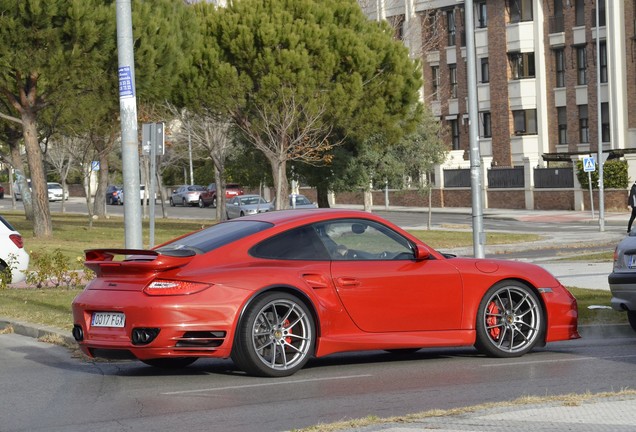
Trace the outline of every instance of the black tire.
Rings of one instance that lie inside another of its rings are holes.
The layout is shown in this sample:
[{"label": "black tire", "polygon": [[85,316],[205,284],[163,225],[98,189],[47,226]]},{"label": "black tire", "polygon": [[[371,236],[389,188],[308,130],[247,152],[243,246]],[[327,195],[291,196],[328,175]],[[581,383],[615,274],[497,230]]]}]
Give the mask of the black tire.
[{"label": "black tire", "polygon": [[545,331],[545,322],[544,313],[539,299],[533,289],[522,283],[517,281],[508,280],[497,283],[487,291],[480,303],[477,315],[475,347],[481,352],[489,356],[504,358],[521,356],[529,351],[543,338]]},{"label": "black tire", "polygon": [[198,203],[198,207],[201,208],[205,208],[206,206],[202,199],[200,198],[199,197]]},{"label": "black tire", "polygon": [[211,205],[214,208],[218,207],[217,206],[217,200],[216,196],[214,197],[213,197]]},{"label": "black tire", "polygon": [[151,366],[163,369],[177,369],[184,368],[190,365],[195,362],[199,358],[195,357],[179,357],[175,358],[163,358],[140,360],[144,363]]},{"label": "black tire", "polygon": [[636,311],[627,311],[627,315],[628,321],[631,327],[635,332],[636,330]]},{"label": "black tire", "polygon": [[298,298],[288,293],[270,292],[256,299],[247,309],[238,326],[233,349],[231,356],[237,367],[250,375],[268,377],[282,377],[292,375],[304,366],[314,351],[316,335],[313,317],[307,306]]},{"label": "black tire", "polygon": [[171,207],[175,207],[175,204],[172,197],[171,197],[169,201],[169,203]]}]

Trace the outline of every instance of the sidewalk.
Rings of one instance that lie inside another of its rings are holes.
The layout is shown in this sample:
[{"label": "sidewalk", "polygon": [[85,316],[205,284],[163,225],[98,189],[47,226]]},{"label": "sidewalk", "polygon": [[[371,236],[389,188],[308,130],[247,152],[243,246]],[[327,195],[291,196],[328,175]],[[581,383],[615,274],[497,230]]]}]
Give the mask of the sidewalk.
[{"label": "sidewalk", "polygon": [[630,391],[617,393],[597,396],[593,395],[585,395],[579,398],[575,395],[546,398],[547,402],[509,404],[491,408],[463,409],[452,410],[449,414],[442,414],[417,420],[395,423],[388,423],[344,430],[348,432],[408,432],[433,430],[437,432],[458,432],[462,431],[479,432],[507,432],[512,431],[531,432],[575,432],[621,432],[634,431],[636,427],[636,392]]}]

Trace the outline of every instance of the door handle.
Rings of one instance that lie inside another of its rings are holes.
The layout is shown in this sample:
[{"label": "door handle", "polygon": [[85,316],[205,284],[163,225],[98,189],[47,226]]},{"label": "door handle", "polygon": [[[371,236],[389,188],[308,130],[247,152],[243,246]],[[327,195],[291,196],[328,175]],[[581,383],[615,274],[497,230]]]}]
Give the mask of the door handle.
[{"label": "door handle", "polygon": [[339,286],[344,287],[352,287],[359,286],[361,282],[357,279],[352,277],[340,277],[336,279],[336,280]]}]

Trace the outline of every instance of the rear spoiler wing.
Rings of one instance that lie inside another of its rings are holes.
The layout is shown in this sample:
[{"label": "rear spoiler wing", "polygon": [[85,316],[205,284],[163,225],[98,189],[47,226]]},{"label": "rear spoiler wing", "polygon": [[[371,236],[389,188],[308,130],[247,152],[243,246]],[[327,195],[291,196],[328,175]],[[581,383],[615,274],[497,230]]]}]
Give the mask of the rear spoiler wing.
[{"label": "rear spoiler wing", "polygon": [[[106,274],[120,274],[130,272],[157,273],[169,270],[183,266],[190,262],[195,254],[190,253],[175,255],[164,255],[154,250],[132,249],[114,249],[91,249],[85,250],[85,260],[84,265],[93,271],[99,276]],[[122,259],[114,260],[118,256],[122,256]]]}]

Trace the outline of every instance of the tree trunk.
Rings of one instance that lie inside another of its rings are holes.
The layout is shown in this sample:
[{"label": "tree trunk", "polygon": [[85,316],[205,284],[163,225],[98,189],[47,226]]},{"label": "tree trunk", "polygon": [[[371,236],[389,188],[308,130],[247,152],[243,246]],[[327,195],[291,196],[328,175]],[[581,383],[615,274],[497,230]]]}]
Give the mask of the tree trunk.
[{"label": "tree trunk", "polygon": [[329,189],[327,184],[319,183],[321,184],[316,185],[317,199],[317,203],[320,208],[328,208],[330,207],[328,197]]},{"label": "tree trunk", "polygon": [[371,212],[372,212],[373,201],[372,190],[372,185],[370,181],[369,184],[367,188],[365,189],[364,194],[364,211]]},{"label": "tree trunk", "polygon": [[[18,171],[24,174],[24,165],[20,153],[18,138],[17,136],[15,140],[12,138],[9,142],[11,157],[12,164],[14,171]],[[31,200],[25,202],[23,198],[23,203],[25,211],[25,216],[26,220],[33,221],[33,209]],[[12,184],[10,186],[13,193],[12,200],[15,205],[15,191]],[[23,183],[20,188],[28,188],[28,184],[26,183],[26,179],[23,179]]]},{"label": "tree trunk", "polygon": [[275,192],[275,209],[280,210],[286,208],[289,187],[286,172],[286,160],[281,160],[269,159],[272,166],[272,170]]},{"label": "tree trunk", "polygon": [[106,218],[106,205],[105,196],[108,185],[109,169],[108,154],[107,147],[105,148],[98,149],[99,161],[98,185],[95,193],[94,208],[94,214],[99,218]]},{"label": "tree trunk", "polygon": [[36,238],[48,237],[52,235],[52,224],[49,206],[48,195],[48,191],[42,153],[38,139],[36,119],[34,113],[24,108],[21,115],[23,123],[23,135],[32,186],[33,220],[33,233]]}]

